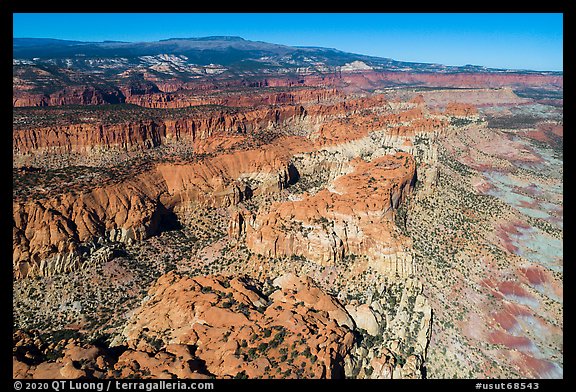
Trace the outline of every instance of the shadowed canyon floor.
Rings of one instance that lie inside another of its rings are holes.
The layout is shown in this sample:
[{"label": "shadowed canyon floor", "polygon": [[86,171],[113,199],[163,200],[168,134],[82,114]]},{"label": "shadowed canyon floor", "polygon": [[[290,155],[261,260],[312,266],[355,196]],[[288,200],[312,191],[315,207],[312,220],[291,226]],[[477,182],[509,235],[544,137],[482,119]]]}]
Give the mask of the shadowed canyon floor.
[{"label": "shadowed canyon floor", "polygon": [[[128,103],[38,107],[14,107],[13,172],[14,376],[20,378],[424,378],[563,378],[563,123],[561,98],[546,101],[532,90],[511,89],[503,75],[485,83],[469,75],[438,86],[389,87],[369,72],[344,74],[336,85],[310,78],[298,87],[282,84],[234,91],[154,90],[125,95]],[[14,106],[42,99],[19,91]]]}]

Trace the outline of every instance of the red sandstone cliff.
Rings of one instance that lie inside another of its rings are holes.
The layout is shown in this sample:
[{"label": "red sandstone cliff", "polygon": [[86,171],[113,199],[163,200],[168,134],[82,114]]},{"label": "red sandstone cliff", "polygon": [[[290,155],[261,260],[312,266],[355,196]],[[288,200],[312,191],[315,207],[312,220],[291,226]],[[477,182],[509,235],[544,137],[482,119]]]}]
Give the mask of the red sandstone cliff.
[{"label": "red sandstone cliff", "polygon": [[[75,268],[79,263],[80,245],[101,237],[119,241],[139,240],[157,233],[163,219],[183,219],[199,205],[218,207],[236,205],[254,194],[279,191],[297,179],[298,174],[291,165],[291,159],[296,154],[360,140],[375,130],[385,131],[390,137],[411,136],[420,131],[438,131],[447,123],[443,116],[431,116],[421,107],[393,111],[382,95],[340,101],[333,104],[288,105],[277,108],[263,108],[228,114],[222,112],[200,113],[196,117],[171,120],[145,120],[135,123],[108,125],[81,124],[13,131],[15,157],[42,153],[54,156],[67,153],[96,154],[103,149],[126,151],[148,149],[168,142],[191,143],[199,150],[211,151],[211,155],[194,162],[159,163],[135,173],[132,177],[82,190],[71,190],[34,201],[34,191],[28,199],[14,199],[13,232],[14,272],[17,277],[40,273],[46,275]],[[331,262],[351,253],[372,255],[383,260],[384,269],[409,273],[412,264],[403,260],[398,264],[394,257],[402,252],[403,238],[390,234],[394,229],[389,220],[391,211],[411,188],[415,167],[411,156],[398,155],[394,158],[378,159],[369,163],[355,163],[358,173],[345,176],[331,186],[342,188],[335,192],[324,190],[299,202],[278,206],[273,219],[260,216],[253,222],[245,221],[262,228],[255,231],[247,227],[248,245],[258,253],[274,255],[303,254],[321,262]],[[268,129],[284,125],[293,125],[306,120],[313,131],[307,136],[281,137],[264,146],[225,152],[217,149],[240,129],[250,134],[255,128]],[[302,224],[316,224],[315,239],[293,238],[293,234],[279,230],[276,225],[306,211],[311,211],[308,218],[300,217]],[[338,229],[333,235],[311,220],[333,219]],[[339,219],[331,216],[341,209]],[[371,218],[360,221],[355,215]],[[373,203],[358,211],[366,203]]]},{"label": "red sandstone cliff", "polygon": [[[51,275],[58,272],[70,271],[79,266],[81,253],[80,245],[101,238],[124,242],[143,239],[158,233],[161,227],[171,223],[178,218],[173,214],[183,214],[199,205],[208,205],[218,207],[236,205],[254,192],[266,192],[283,189],[291,180],[291,172],[289,168],[289,155],[279,147],[273,149],[241,151],[187,164],[160,164],[155,168],[119,182],[78,191],[70,191],[51,197],[33,200],[34,197],[13,200],[13,259],[14,277],[19,278],[32,274]],[[241,177],[257,179],[258,189],[249,189],[242,183],[236,182]]]},{"label": "red sandstone cliff", "polygon": [[[233,111],[207,111],[177,119],[158,119],[114,124],[90,123],[62,124],[48,127],[13,129],[13,149],[16,165],[26,164],[26,158],[21,164],[18,159],[27,155],[40,153],[63,154],[74,152],[87,154],[101,150],[129,151],[147,149],[171,142],[183,142],[188,143],[206,139],[216,134],[226,133],[233,135],[251,133],[258,130],[265,130],[301,124],[305,124],[307,128],[312,128],[332,117],[350,116],[363,117],[361,112],[364,108],[379,107],[386,104],[385,98],[379,95],[374,97],[346,100],[333,104],[310,104],[305,106],[289,104],[278,107],[266,107]],[[391,121],[397,121],[403,118],[392,118]]]},{"label": "red sandstone cliff", "polygon": [[239,93],[224,93],[213,95],[196,94],[188,91],[169,93],[152,93],[132,94],[127,96],[126,102],[145,107],[158,108],[178,108],[202,105],[217,105],[233,107],[252,107],[275,105],[292,105],[325,101],[333,99],[339,99],[343,98],[343,94],[339,91],[335,89],[301,89],[284,92],[276,92],[264,93],[254,92],[253,94]]},{"label": "red sandstone cliff", "polygon": [[[235,80],[228,78],[217,81],[201,80],[185,82],[177,79],[167,81],[157,80],[153,75],[149,75],[147,80],[137,85],[119,85],[115,88],[103,88],[92,86],[68,86],[55,92],[47,92],[31,93],[28,86],[15,79],[13,94],[13,106],[53,106],[73,104],[90,105],[109,103],[131,103],[147,107],[162,108],[174,108],[210,104],[232,106],[250,106],[310,102],[339,96],[334,89],[339,88],[358,91],[402,84],[436,87],[483,88],[498,88],[503,87],[526,88],[541,87],[563,89],[563,76],[525,73],[497,73],[469,72],[455,73],[356,71],[354,72],[339,72],[322,75],[303,75],[299,77],[276,76],[257,79],[249,83],[241,79]],[[324,89],[321,93],[303,90],[275,93],[247,93],[239,94],[228,91],[238,88],[248,89],[263,87],[314,87]],[[207,91],[221,91],[221,95],[205,96]]]},{"label": "red sandstone cliff", "polygon": [[125,100],[123,95],[119,90],[113,89],[104,90],[93,86],[76,86],[72,85],[52,93],[30,93],[25,90],[14,90],[13,95],[13,107],[38,106],[84,105],[95,105],[123,103]]}]

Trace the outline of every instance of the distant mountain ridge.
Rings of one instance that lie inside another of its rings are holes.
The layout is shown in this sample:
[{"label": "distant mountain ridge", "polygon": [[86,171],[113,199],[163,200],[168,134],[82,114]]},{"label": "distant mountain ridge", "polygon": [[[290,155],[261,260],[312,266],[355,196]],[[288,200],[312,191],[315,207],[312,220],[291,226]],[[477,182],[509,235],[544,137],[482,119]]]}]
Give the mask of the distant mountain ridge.
[{"label": "distant mountain ridge", "polygon": [[[297,68],[323,65],[327,67],[344,66],[355,61],[361,61],[372,68],[385,71],[438,72],[523,72],[556,75],[561,75],[563,72],[551,71],[532,71],[528,70],[516,71],[483,67],[477,65],[455,66],[447,66],[439,64],[397,61],[392,59],[345,52],[331,48],[281,45],[259,41],[252,41],[236,36],[209,36],[207,37],[172,38],[148,42],[122,42],[118,41],[88,42],[42,38],[13,38],[13,58],[27,60],[37,59],[44,60],[56,60],[66,58],[100,58],[104,57],[115,58],[121,57],[133,60],[141,56],[154,56],[167,54],[187,56],[186,63],[199,65],[216,64],[233,67],[247,61],[259,63],[260,68],[275,67]],[[258,68],[256,64],[251,64],[253,68]]]},{"label": "distant mountain ridge", "polygon": [[226,92],[265,87],[293,88],[304,87],[338,88],[363,92],[398,86],[465,88],[488,87],[492,88],[509,87],[518,90],[529,88],[545,89],[540,95],[563,89],[563,77],[561,72],[546,72],[493,69],[472,65],[458,67],[439,64],[404,62],[391,59],[350,53],[331,48],[313,47],[298,47],[248,40],[235,36],[211,36],[192,38],[173,38],[151,42],[121,42],[117,41],[89,42],[43,38],[13,38],[13,106],[55,106],[76,104],[91,105],[137,102],[144,105],[170,106],[191,104],[187,96],[218,92]]}]

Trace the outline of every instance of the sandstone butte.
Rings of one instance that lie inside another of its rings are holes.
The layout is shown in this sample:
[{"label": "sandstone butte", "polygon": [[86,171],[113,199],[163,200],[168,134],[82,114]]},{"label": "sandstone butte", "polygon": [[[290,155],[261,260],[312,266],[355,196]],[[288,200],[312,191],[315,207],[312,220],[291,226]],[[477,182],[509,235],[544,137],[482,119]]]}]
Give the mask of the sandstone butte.
[{"label": "sandstone butte", "polygon": [[377,269],[402,276],[408,276],[414,272],[412,263],[405,251],[410,247],[409,240],[395,231],[395,225],[392,221],[393,211],[402,202],[415,183],[416,164],[411,154],[399,153],[392,156],[384,156],[369,162],[358,160],[352,163],[354,168],[352,173],[337,178],[329,189],[324,189],[311,196],[304,196],[301,200],[272,204],[268,212],[259,213],[253,221],[248,220],[246,227],[246,244],[253,252],[270,257],[298,255],[325,265],[333,264],[349,254],[366,255]]},{"label": "sandstone butte", "polygon": [[[15,378],[123,378],[128,377],[157,378],[298,378],[344,378],[346,365],[356,353],[355,322],[346,309],[334,298],[324,292],[309,278],[286,274],[265,285],[246,277],[204,276],[195,277],[183,276],[173,271],[161,277],[150,289],[146,298],[127,323],[121,335],[108,347],[83,344],[72,338],[50,346],[18,330],[14,335],[13,374]],[[416,355],[408,356],[403,366],[396,362],[392,353],[385,348],[382,356],[375,356],[371,359],[378,375],[388,378],[421,378],[421,359]],[[46,354],[56,349],[61,351],[61,357],[46,361]],[[362,324],[364,309],[360,308],[355,316]]]},{"label": "sandstone butte", "polygon": [[[412,137],[418,132],[438,132],[448,125],[447,115],[456,110],[458,114],[474,111],[460,106],[450,106],[444,114],[429,114],[422,103],[402,104],[388,101],[382,94],[327,103],[284,106],[276,109],[264,108],[245,110],[230,116],[219,113],[200,114],[197,118],[142,122],[138,124],[95,125],[75,124],[52,127],[14,130],[14,160],[44,153],[54,156],[73,150],[84,156],[96,156],[106,150],[146,149],[171,139],[185,145],[188,140],[212,154],[194,162],[152,164],[152,168],[118,181],[40,198],[13,199],[13,271],[16,278],[37,274],[47,275],[77,269],[83,251],[81,245],[102,238],[125,242],[142,240],[158,233],[162,226],[194,211],[196,205],[225,206],[235,205],[256,193],[277,192],[298,179],[291,160],[295,154],[312,152],[320,149],[346,145],[354,149],[352,142],[365,139],[371,132],[382,131],[390,137]],[[337,224],[336,237],[322,229],[314,231],[313,247],[333,243],[316,258],[321,262],[334,261],[347,252],[383,253],[388,256],[400,250],[405,239],[392,234],[393,226],[382,217],[406,195],[414,176],[414,163],[410,157],[404,157],[406,164],[401,169],[382,172],[386,182],[374,195],[382,196],[375,211],[363,211],[370,219],[386,228],[379,233],[368,227],[364,220],[350,218],[352,212],[344,206],[356,203],[351,193],[341,195],[326,190],[301,203],[309,206],[319,220],[329,202],[342,209],[339,217],[329,218]],[[230,139],[238,140],[237,128],[244,129],[249,136],[256,128],[269,129],[284,125],[294,126],[299,123],[312,130],[308,136],[279,137],[268,144],[245,149],[222,151],[217,150]],[[291,244],[265,250],[262,245],[273,240],[275,234],[258,239],[250,232],[248,241],[259,253],[287,254]],[[315,251],[306,242],[295,241],[295,252],[312,255]],[[373,192],[347,177],[350,182],[341,186],[358,186],[357,192]],[[412,271],[409,261],[391,270]],[[265,231],[272,233],[279,230],[259,220]],[[246,185],[246,179],[258,185],[253,189]],[[405,105],[405,109],[392,110],[393,105]],[[288,218],[290,208],[286,205],[282,209]],[[373,242],[380,240],[387,244],[383,247]],[[388,175],[399,175],[396,181]],[[396,263],[392,257],[387,263]],[[283,237],[281,241],[294,241]]]}]

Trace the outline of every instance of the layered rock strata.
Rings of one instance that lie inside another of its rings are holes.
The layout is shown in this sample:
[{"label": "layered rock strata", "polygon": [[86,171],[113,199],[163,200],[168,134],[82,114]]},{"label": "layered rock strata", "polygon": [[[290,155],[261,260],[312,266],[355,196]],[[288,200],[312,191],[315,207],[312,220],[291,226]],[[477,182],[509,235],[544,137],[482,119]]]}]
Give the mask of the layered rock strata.
[{"label": "layered rock strata", "polygon": [[[385,129],[391,135],[412,135],[416,132],[431,132],[440,130],[449,124],[443,115],[430,115],[421,107],[408,106],[397,110],[382,94],[339,101],[329,104],[323,102],[303,105],[286,105],[275,108],[266,108],[218,111],[210,110],[174,117],[167,116],[148,118],[144,112],[139,120],[123,121],[119,118],[111,124],[91,113],[67,123],[63,111],[62,121],[54,120],[54,115],[46,114],[45,125],[35,126],[25,125],[30,121],[23,117],[13,131],[13,160],[16,167],[27,165],[40,166],[49,165],[53,157],[61,157],[62,165],[94,165],[91,159],[106,153],[123,156],[150,150],[160,146],[179,146],[186,145],[198,153],[213,151],[218,145],[207,148],[207,143],[212,143],[213,139],[240,138],[250,135],[261,138],[258,134],[279,132],[295,135],[309,136],[318,147],[344,143],[365,136],[370,132]],[[98,166],[106,165],[105,160],[95,160]]]},{"label": "layered rock strata", "polygon": [[[103,241],[138,241],[171,227],[193,220],[197,206],[224,207],[236,206],[256,195],[280,191],[302,178],[325,178],[318,190],[344,175],[331,186],[341,190],[327,189],[304,197],[294,205],[280,204],[275,217],[264,218],[268,212],[260,212],[258,219],[244,215],[231,236],[239,239],[246,231],[248,246],[256,252],[273,256],[303,255],[321,263],[335,263],[350,253],[376,257],[376,264],[393,274],[408,275],[414,272],[413,264],[405,250],[410,244],[397,235],[389,217],[412,186],[415,178],[415,163],[410,156],[397,156],[398,162],[404,158],[403,169],[394,169],[379,158],[399,150],[414,154],[422,163],[434,156],[432,140],[449,125],[446,114],[429,114],[421,101],[401,105],[388,101],[382,94],[346,100],[328,105],[290,106],[277,109],[258,109],[242,113],[240,117],[211,117],[207,113],[202,121],[186,119],[164,121],[161,126],[152,120],[133,126],[114,125],[109,128],[99,125],[97,130],[81,125],[71,125],[64,129],[46,128],[14,131],[15,159],[46,154],[53,156],[70,151],[89,156],[106,149],[136,150],[150,148],[169,141],[184,144],[189,138],[198,149],[211,152],[193,162],[149,163],[125,178],[113,178],[100,186],[66,187],[56,194],[39,195],[33,183],[26,197],[16,197],[14,202],[13,245],[13,266],[16,277],[39,274],[44,275],[73,270]],[[296,118],[310,126],[307,136],[280,137],[262,148],[222,152],[217,149],[236,141],[236,137],[218,133],[232,132],[241,122],[268,129],[282,122],[285,126]],[[310,216],[296,221],[308,227],[305,231],[296,235],[276,227],[290,220],[294,209],[312,211]],[[363,206],[361,212],[349,209],[358,203],[354,192],[375,198],[372,206]],[[470,107],[453,107],[449,109],[465,116],[473,111]],[[424,135],[429,138],[426,146],[415,143]],[[372,169],[384,176],[377,179],[367,174]],[[368,162],[351,163],[358,155],[366,158]],[[352,170],[365,170],[354,180]],[[351,218],[356,214],[364,215],[369,219]],[[328,222],[335,227],[322,226]]]}]

